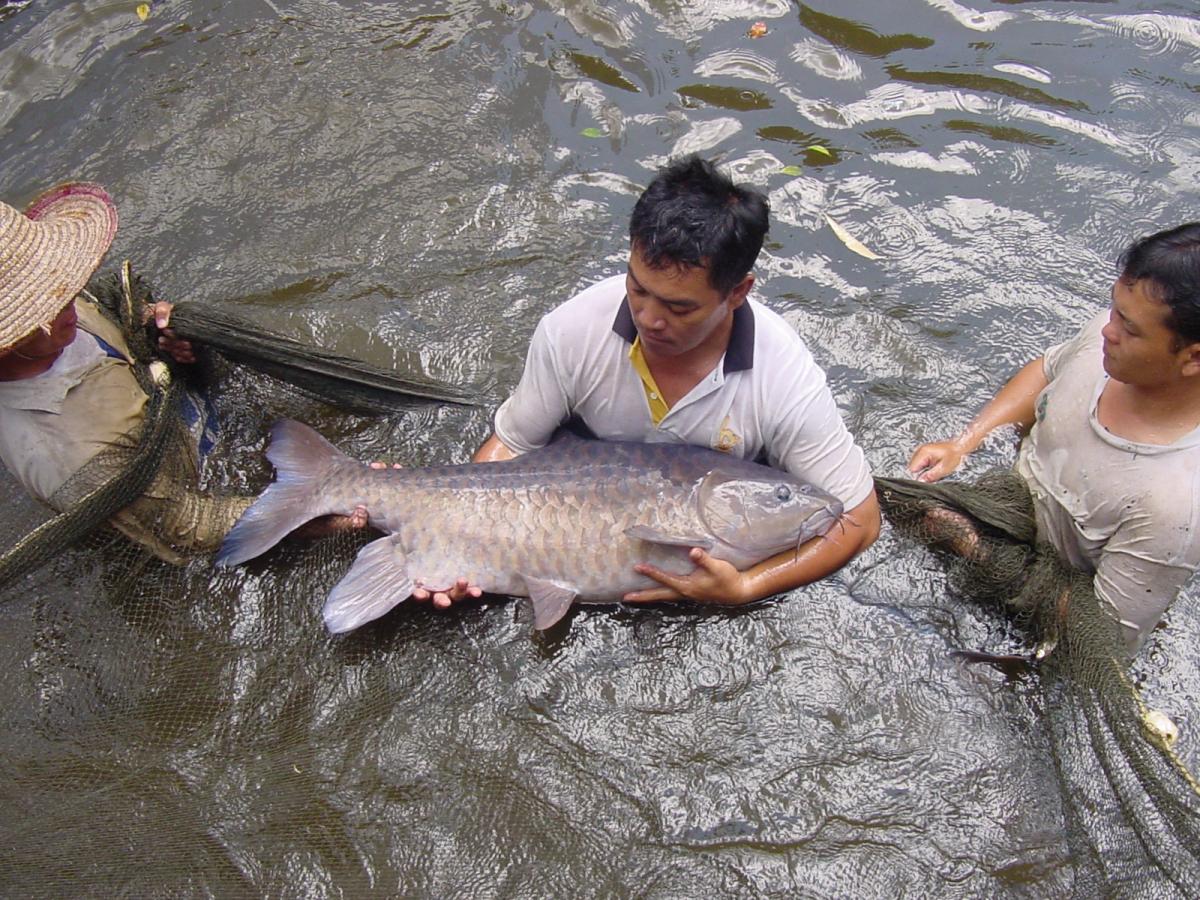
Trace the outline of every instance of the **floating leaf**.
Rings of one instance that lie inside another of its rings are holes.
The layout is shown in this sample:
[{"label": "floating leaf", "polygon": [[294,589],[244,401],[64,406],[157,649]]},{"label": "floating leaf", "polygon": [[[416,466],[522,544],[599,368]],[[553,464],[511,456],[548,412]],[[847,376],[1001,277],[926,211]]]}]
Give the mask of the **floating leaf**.
[{"label": "floating leaf", "polygon": [[595,127],[589,127],[584,129],[579,133],[583,136],[591,138],[599,138],[604,136],[604,132],[600,129]]},{"label": "floating leaf", "polygon": [[849,233],[845,229],[826,214],[824,218],[836,235],[845,245],[851,251],[864,257],[872,260],[881,258]]},{"label": "floating leaf", "polygon": [[792,165],[788,165],[781,169],[781,173],[791,176],[798,176],[803,174],[803,170],[800,166]]},{"label": "floating leaf", "polygon": [[136,8],[136,13],[139,19],[143,22],[147,20],[151,12],[149,3],[141,3]]},{"label": "floating leaf", "polygon": [[805,150],[819,153],[828,157],[833,158],[833,154],[827,147],[820,145],[810,145]]},{"label": "floating leaf", "polygon": [[759,21],[750,26],[747,32],[747,36],[753,39],[761,38],[768,33],[768,28],[764,22]]}]

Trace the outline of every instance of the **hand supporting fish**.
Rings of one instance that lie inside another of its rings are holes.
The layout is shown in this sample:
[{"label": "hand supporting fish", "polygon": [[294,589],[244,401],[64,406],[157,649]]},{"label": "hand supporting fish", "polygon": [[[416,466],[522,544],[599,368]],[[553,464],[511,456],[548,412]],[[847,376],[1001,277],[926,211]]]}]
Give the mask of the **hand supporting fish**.
[{"label": "hand supporting fish", "polygon": [[738,569],[727,561],[714,557],[700,547],[690,549],[689,557],[697,568],[685,575],[677,575],[646,563],[640,563],[634,566],[635,571],[658,582],[663,586],[629,593],[623,597],[624,602],[637,603],[668,602],[689,599],[695,602],[734,606],[741,605],[754,599],[747,591],[746,580]]}]

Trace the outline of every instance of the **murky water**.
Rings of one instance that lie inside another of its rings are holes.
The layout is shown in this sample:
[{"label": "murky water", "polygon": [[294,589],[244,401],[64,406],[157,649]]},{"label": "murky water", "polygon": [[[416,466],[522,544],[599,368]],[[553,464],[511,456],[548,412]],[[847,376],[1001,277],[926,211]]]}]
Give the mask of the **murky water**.
[{"label": "murky water", "polygon": [[[760,263],[758,296],[793,322],[827,370],[843,414],[879,474],[897,474],[917,442],[953,432],[1014,370],[1106,304],[1115,256],[1133,236],[1199,216],[1200,22],[1191,3],[915,0],[818,2],[358,2],[330,0],[159,0],[143,23],[134,3],[34,0],[0,7],[0,197],[18,205],[59,179],[84,178],[106,184],[120,205],[121,229],[109,261],[131,257],[166,297],[224,305],[273,329],[382,364],[480,387],[481,410],[423,409],[382,422],[326,415],[324,429],[354,452],[420,463],[464,460],[489,430],[488,410],[518,379],[527,340],[539,316],[584,284],[623,269],[626,219],[640,187],[669,155],[695,150],[717,157],[771,196],[774,226]],[[58,785],[77,852],[68,859],[40,856],[35,814],[59,789],[0,792],[0,818],[10,822],[0,860],[2,893],[189,894],[504,896],[1064,896],[1074,882],[1062,811],[1033,689],[947,658],[952,648],[1008,648],[1016,638],[999,616],[948,600],[938,565],[889,535],[827,582],[738,614],[583,610],[555,637],[534,641],[511,604],[491,603],[446,615],[403,609],[360,635],[333,641],[320,632],[318,607],[272,608],[259,575],[189,576],[190,593],[130,629],[128,599],[64,588],[0,607],[4,751],[15,771]],[[1196,763],[1196,591],[1180,600],[1135,671],[1149,698],[1181,723],[1183,758]],[[214,479],[260,485],[262,433],[244,434],[244,450]],[[995,438],[967,472],[1012,460],[1013,440]],[[880,257],[854,255],[828,225],[831,218]],[[181,679],[152,660],[202,659]],[[7,476],[0,485],[7,506],[27,505]],[[188,626],[164,639],[155,616]]]}]

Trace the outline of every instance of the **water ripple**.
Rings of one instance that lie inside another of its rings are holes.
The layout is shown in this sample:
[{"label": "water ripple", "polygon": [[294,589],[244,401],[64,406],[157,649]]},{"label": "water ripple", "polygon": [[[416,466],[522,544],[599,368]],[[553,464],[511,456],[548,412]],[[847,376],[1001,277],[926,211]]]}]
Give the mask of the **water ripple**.
[{"label": "water ripple", "polygon": [[742,78],[773,84],[779,79],[776,65],[770,59],[746,50],[732,49],[715,53],[699,61],[695,67],[695,73],[704,77],[724,76]]},{"label": "water ripple", "polygon": [[689,123],[689,130],[675,142],[668,154],[651,156],[641,161],[645,167],[655,169],[664,164],[669,159],[693,153],[703,153],[709,151],[723,143],[742,130],[743,124],[737,117],[721,117],[714,119]]},{"label": "water ripple", "polygon": [[961,25],[972,30],[983,31],[991,31],[1012,20],[1017,18],[1016,14],[1001,11],[983,12],[963,5],[952,0],[924,0],[933,8],[949,14]]},{"label": "water ripple", "polygon": [[1023,77],[1044,84],[1049,84],[1053,80],[1051,74],[1046,70],[1035,66],[1013,62],[1001,62],[993,65],[994,70]]},{"label": "water ripple", "polygon": [[931,116],[940,112],[965,112],[982,115],[997,108],[996,102],[972,93],[952,90],[926,91],[907,84],[893,82],[874,88],[862,99],[843,105],[804,97],[789,87],[781,91],[794,102],[801,114],[816,124],[825,127],[842,129],[873,122],[898,120],[918,116]]},{"label": "water ripple", "polygon": [[652,3],[648,4],[661,31],[681,41],[695,40],[726,21],[778,19],[792,14],[792,4],[786,0],[721,0],[721,2],[672,4],[664,6]]},{"label": "water ripple", "polygon": [[615,7],[610,7],[584,0],[561,0],[561,13],[581,37],[590,39],[603,46],[615,49],[624,49],[632,43],[641,26],[640,17],[633,13],[624,16],[620,15]]},{"label": "water ripple", "polygon": [[823,77],[841,81],[859,80],[863,77],[862,68],[852,56],[823,41],[811,39],[795,44],[790,54],[791,59]]},{"label": "water ripple", "polygon": [[968,161],[950,154],[943,154],[936,157],[925,151],[910,150],[906,151],[877,153],[872,157],[876,160],[905,168],[919,169],[946,174],[969,175],[978,174],[975,166]]},{"label": "water ripple", "polygon": [[1200,49],[1200,22],[1194,18],[1148,13],[1143,14],[1104,16],[1100,21],[1110,26],[1121,37],[1128,39],[1144,52],[1153,56],[1174,52],[1182,45]]}]

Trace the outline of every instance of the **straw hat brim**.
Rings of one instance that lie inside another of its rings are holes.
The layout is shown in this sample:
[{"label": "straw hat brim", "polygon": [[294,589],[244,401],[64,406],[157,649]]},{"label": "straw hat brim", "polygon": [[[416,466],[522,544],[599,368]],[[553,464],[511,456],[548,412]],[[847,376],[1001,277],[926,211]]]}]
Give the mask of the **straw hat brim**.
[{"label": "straw hat brim", "polygon": [[118,221],[116,207],[108,193],[97,184],[74,182],[59,185],[43,193],[32,202],[23,214],[7,204],[0,203],[0,351],[8,349],[52,321],[85,285],[100,263],[115,237]]}]

